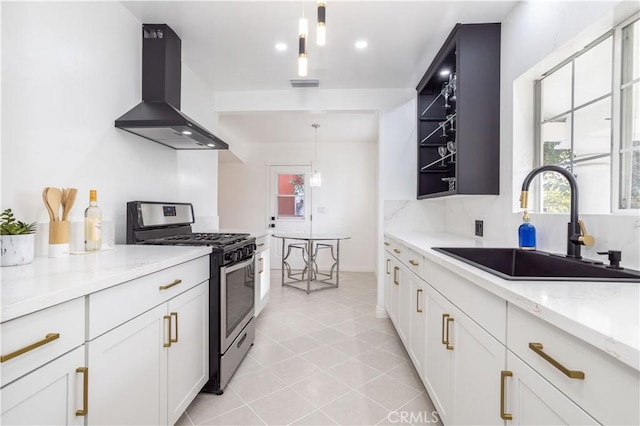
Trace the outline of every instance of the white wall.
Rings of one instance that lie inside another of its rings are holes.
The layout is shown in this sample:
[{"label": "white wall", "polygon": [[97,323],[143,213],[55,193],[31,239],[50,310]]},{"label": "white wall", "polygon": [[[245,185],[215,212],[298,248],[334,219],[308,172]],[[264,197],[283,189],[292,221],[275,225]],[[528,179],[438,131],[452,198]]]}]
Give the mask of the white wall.
[{"label": "white wall", "polygon": [[[2,184],[2,209],[11,207],[21,220],[47,222],[48,218],[40,196],[44,186],[73,187],[79,188],[79,195],[71,215],[71,221],[81,221],[90,188],[96,188],[104,219],[115,221],[116,241],[124,242],[125,202],[136,199],[173,201],[185,199],[195,202],[196,214],[217,225],[217,152],[179,152],[114,128],[114,120],[141,101],[141,23],[118,2],[2,2]],[[206,126],[215,124],[211,91],[183,65],[182,110]]]},{"label": "white wall", "polygon": [[[317,144],[317,168],[322,174],[322,187],[311,189],[313,222],[313,231],[319,234],[337,233],[348,235],[352,238],[341,243],[341,269],[352,271],[373,271],[376,265],[377,171],[377,145],[375,141],[364,143],[333,143],[324,141]],[[265,228],[270,209],[268,195],[271,189],[269,185],[269,166],[293,164],[309,165],[314,157],[314,143],[251,143],[245,163],[220,163],[219,211],[221,228]]]}]

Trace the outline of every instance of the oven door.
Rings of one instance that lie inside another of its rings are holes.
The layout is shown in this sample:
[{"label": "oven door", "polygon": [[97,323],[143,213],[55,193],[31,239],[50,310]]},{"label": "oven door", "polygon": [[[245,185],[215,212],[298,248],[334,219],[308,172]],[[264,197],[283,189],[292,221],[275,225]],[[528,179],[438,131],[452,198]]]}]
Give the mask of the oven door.
[{"label": "oven door", "polygon": [[255,295],[253,269],[254,255],[249,258],[238,263],[221,268],[221,352],[223,355],[237,337],[254,315],[254,293]]}]

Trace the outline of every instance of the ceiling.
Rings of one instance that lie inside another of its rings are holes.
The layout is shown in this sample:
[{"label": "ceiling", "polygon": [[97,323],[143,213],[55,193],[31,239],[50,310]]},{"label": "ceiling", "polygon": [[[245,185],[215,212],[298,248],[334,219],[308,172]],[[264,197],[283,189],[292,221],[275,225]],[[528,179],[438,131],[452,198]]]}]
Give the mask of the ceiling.
[{"label": "ceiling", "polygon": [[[517,1],[399,1],[327,0],[327,46],[315,46],[316,0],[274,1],[212,0],[208,1],[122,1],[124,5],[143,23],[166,23],[182,38],[182,61],[216,91],[280,90],[317,90],[313,89],[291,89],[289,80],[297,77],[297,43],[298,21],[303,12],[309,21],[310,33],[308,47],[309,78],[320,78],[320,89],[414,88],[455,23],[501,22]],[[373,112],[349,113],[342,111],[324,111],[319,119],[318,113],[282,111],[275,114],[256,111],[219,115],[225,134],[236,136],[249,143],[268,142],[313,142],[311,123],[320,122],[323,139],[337,142],[359,140],[377,140],[377,114]],[[342,126],[345,119],[363,119],[359,126]],[[366,50],[357,50],[353,44],[362,38],[368,42]],[[250,129],[262,127],[246,125],[257,120],[264,126],[259,134]],[[283,52],[275,51],[275,43],[287,43],[288,49]],[[359,134],[346,130],[352,128],[361,129]]]}]

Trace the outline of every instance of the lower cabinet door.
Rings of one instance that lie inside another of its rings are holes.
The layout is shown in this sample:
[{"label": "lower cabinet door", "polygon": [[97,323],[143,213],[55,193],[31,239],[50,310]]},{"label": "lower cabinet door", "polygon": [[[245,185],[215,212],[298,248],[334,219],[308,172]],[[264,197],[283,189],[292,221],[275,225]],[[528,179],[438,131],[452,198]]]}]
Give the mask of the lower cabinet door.
[{"label": "lower cabinet door", "polygon": [[504,424],[500,411],[500,384],[501,372],[506,364],[506,347],[467,316],[457,309],[452,316],[454,321],[449,324],[449,339],[454,359],[453,372],[453,424],[460,425],[495,425]]},{"label": "lower cabinet door", "polygon": [[208,326],[208,291],[209,285],[208,281],[168,301],[168,314],[172,322],[171,333],[171,345],[168,349],[168,424],[173,425],[179,418],[193,400],[209,378],[209,364],[208,355],[209,351]]},{"label": "lower cabinet door", "polygon": [[7,425],[39,425],[44,424],[67,425],[83,425],[85,416],[76,414],[78,410],[83,410],[84,380],[83,373],[76,370],[85,366],[85,347],[81,346],[7,385],[0,390],[0,405],[1,409],[0,424]]},{"label": "lower cabinet door", "polygon": [[255,316],[257,317],[267,304],[270,296],[270,249],[266,249],[256,254],[256,258],[254,267],[256,272],[255,273]]},{"label": "lower cabinet door", "polygon": [[422,280],[416,276],[412,276],[411,280],[410,323],[410,335],[408,352],[420,377],[424,379],[425,373],[425,358],[426,327],[427,305],[426,286]]},{"label": "lower cabinet door", "polygon": [[167,425],[166,381],[167,367],[167,348],[163,346],[169,343],[167,305],[163,304],[140,315],[87,343],[89,370],[89,404],[88,425],[135,425],[144,424]]},{"label": "lower cabinet door", "polygon": [[446,327],[451,325],[445,321],[452,315],[453,305],[430,287],[427,287],[427,332],[425,372],[425,385],[443,423],[450,424],[452,412],[453,358],[453,351],[446,348]]},{"label": "lower cabinet door", "polygon": [[577,405],[514,354],[508,350],[507,355],[507,370],[511,375],[503,379],[506,390],[505,412],[513,418],[508,425],[594,425],[599,424]]}]

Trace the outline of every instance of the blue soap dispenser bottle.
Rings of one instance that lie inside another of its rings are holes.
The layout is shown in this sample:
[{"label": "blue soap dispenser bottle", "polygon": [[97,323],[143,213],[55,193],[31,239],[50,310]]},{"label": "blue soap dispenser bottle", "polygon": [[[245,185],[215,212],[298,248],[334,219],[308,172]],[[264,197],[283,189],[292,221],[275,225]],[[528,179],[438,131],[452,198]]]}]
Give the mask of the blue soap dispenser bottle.
[{"label": "blue soap dispenser bottle", "polygon": [[536,250],[536,230],[534,225],[530,223],[530,218],[528,214],[527,210],[524,210],[523,219],[523,223],[519,227],[518,231],[519,241],[519,245],[520,249],[527,250]]}]

